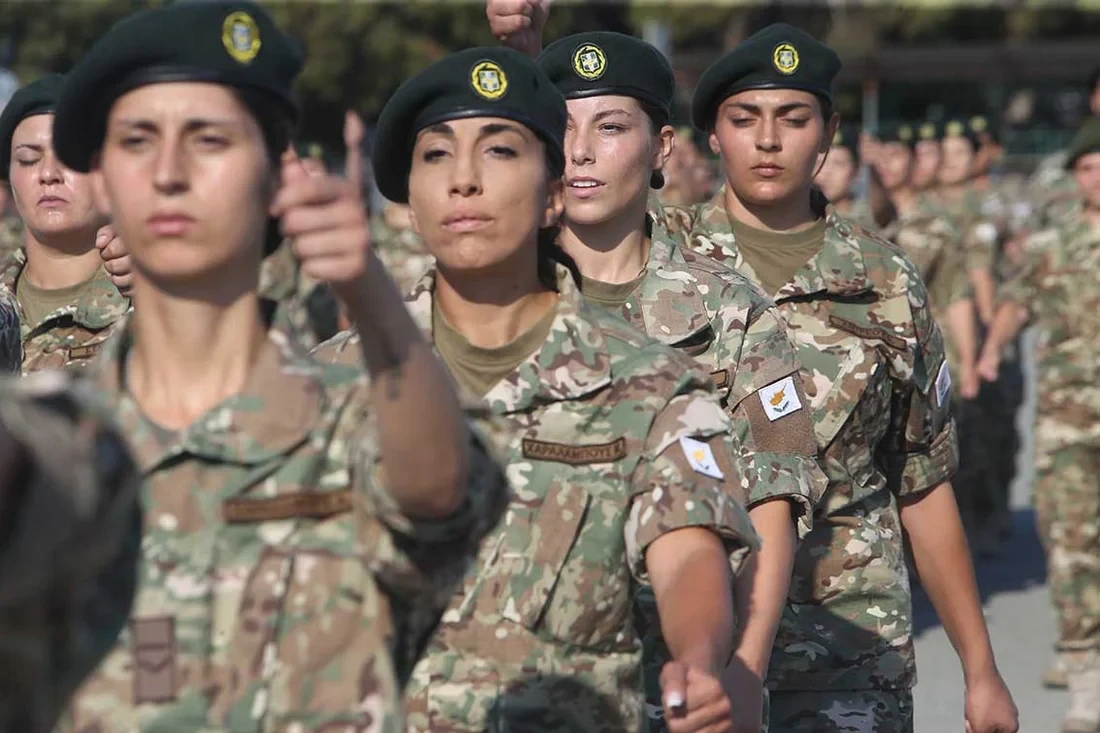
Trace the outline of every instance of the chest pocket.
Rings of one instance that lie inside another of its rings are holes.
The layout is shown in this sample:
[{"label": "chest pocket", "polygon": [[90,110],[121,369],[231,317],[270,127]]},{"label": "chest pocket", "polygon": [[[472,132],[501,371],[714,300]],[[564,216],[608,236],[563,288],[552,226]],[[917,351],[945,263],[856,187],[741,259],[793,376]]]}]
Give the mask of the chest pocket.
[{"label": "chest pocket", "polygon": [[[625,442],[609,444],[612,460],[571,465],[555,460],[523,461],[510,467],[514,498],[495,536],[483,550],[478,574],[456,615],[447,614],[445,622],[461,622],[470,618],[499,616],[507,623],[517,625],[540,637],[586,648],[610,648],[618,644],[631,645],[621,632],[628,625],[632,587],[624,540],[624,528],[628,510],[625,481],[612,478],[629,473],[637,459],[625,456]],[[503,657],[512,653],[502,649]]]}]

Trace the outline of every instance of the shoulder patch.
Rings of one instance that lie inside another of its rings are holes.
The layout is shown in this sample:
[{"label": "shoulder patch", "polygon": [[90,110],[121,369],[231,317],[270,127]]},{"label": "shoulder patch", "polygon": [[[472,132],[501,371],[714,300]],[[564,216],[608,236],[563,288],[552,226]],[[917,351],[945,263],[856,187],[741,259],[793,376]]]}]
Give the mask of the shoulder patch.
[{"label": "shoulder patch", "polygon": [[522,455],[526,458],[563,463],[573,465],[614,462],[627,456],[625,437],[607,443],[583,445],[571,445],[528,439],[522,440]]},{"label": "shoulder patch", "polygon": [[765,413],[769,420],[773,422],[783,417],[794,413],[802,409],[802,405],[797,393],[792,375],[760,389],[758,393]]},{"label": "shoulder patch", "polygon": [[935,384],[937,405],[942,407],[945,403],[945,401],[949,395],[952,384],[951,379],[950,372],[946,361],[944,361],[939,371]]},{"label": "shoulder patch", "polygon": [[718,466],[710,446],[706,443],[683,435],[679,440],[687,460],[692,469],[701,474],[720,480],[724,478],[724,474]]}]

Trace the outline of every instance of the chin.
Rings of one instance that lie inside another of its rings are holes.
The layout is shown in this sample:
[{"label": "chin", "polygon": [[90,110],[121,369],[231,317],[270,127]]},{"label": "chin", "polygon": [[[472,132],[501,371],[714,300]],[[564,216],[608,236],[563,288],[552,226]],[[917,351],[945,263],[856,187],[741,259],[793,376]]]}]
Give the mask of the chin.
[{"label": "chin", "polygon": [[614,218],[613,206],[601,201],[567,201],[562,219],[567,223],[585,226],[600,225]]}]

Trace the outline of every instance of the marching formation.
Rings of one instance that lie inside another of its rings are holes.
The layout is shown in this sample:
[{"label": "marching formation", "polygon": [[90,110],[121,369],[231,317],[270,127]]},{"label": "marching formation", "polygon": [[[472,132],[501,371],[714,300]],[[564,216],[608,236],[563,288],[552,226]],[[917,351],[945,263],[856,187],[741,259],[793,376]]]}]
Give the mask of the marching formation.
[{"label": "marching formation", "polygon": [[[1094,249],[1100,227],[1100,121],[1086,123],[1065,155],[1042,170],[1041,194],[992,179],[999,143],[984,120],[913,121],[862,134],[841,125],[832,96],[840,57],[802,30],[780,23],[758,31],[710,66],[693,93],[690,131],[673,128],[675,74],[658,49],[632,36],[593,30],[543,43],[545,2],[487,0],[487,21],[500,46],[459,50],[409,78],[385,104],[372,139],[370,169],[386,206],[368,216],[360,120],[348,114],[346,171],[339,177],[293,152],[299,108],[291,91],[306,62],[292,38],[249,0],[218,0],[141,10],[112,27],[67,74],[42,77],[20,89],[0,115],[0,167],[19,217],[0,228],[0,358],[10,376],[0,386],[0,621],[0,728],[35,733],[418,731],[912,732],[915,671],[911,588],[922,584],[954,645],[966,680],[965,728],[971,733],[1016,733],[1019,714],[995,664],[969,553],[993,553],[1006,536],[1016,413],[1022,399],[1018,331],[1029,322],[1041,329],[1037,508],[1061,635],[1047,680],[1071,689],[1063,733],[1100,733],[1100,373]],[[716,174],[693,141],[698,132],[720,163]]]}]

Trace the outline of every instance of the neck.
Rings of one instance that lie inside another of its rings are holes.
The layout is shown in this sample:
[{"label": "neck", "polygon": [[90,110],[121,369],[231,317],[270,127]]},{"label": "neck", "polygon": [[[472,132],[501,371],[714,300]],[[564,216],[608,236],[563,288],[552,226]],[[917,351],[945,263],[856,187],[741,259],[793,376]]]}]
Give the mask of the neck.
[{"label": "neck", "polygon": [[948,201],[953,202],[959,201],[965,194],[967,186],[965,182],[959,182],[961,183],[941,184],[938,191],[941,196]]},{"label": "neck", "polygon": [[1091,228],[1100,228],[1100,206],[1090,206],[1087,202],[1083,204],[1082,216]]},{"label": "neck", "polygon": [[590,225],[579,224],[566,219],[559,238],[560,245],[573,258],[582,274],[587,278],[613,284],[628,282],[636,278],[645,266],[648,253],[648,239],[646,229],[646,199],[642,199],[611,220]]},{"label": "neck", "polygon": [[844,214],[852,210],[854,206],[854,198],[849,194],[847,193],[835,200],[830,200],[830,202],[840,213]]},{"label": "neck", "polygon": [[[437,271],[434,296],[437,305],[445,318],[467,341],[480,348],[499,348],[510,344],[536,324],[557,301],[558,294],[546,288],[538,279],[536,266],[533,261],[523,269],[508,267],[507,277],[495,269],[492,273],[462,274],[458,276],[441,268]],[[526,277],[514,277],[517,271],[527,273]]]},{"label": "neck", "polygon": [[141,304],[134,312],[132,320],[134,343],[127,370],[127,388],[150,419],[169,428],[183,428],[229,397],[242,392],[266,338],[266,328],[261,317],[255,286],[216,298],[188,297],[159,289],[140,276],[135,277],[134,300]]},{"label": "neck", "polygon": [[88,231],[83,230],[58,238],[37,238],[27,229],[24,234],[24,243],[27,260],[25,275],[33,285],[43,289],[56,290],[76,286],[92,278],[103,263],[99,253],[94,245],[95,229]]},{"label": "neck", "polygon": [[902,186],[889,192],[890,199],[897,212],[898,216],[904,216],[913,211],[917,204],[919,199],[917,190],[910,186]]},{"label": "neck", "polygon": [[742,224],[766,231],[777,232],[789,232],[809,229],[818,218],[811,206],[809,189],[802,190],[785,201],[770,203],[766,205],[757,205],[741,200],[735,195],[731,186],[727,184],[725,191],[725,203],[728,214]]}]

